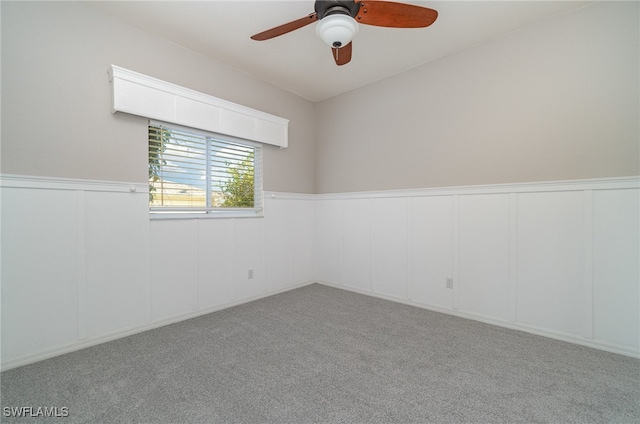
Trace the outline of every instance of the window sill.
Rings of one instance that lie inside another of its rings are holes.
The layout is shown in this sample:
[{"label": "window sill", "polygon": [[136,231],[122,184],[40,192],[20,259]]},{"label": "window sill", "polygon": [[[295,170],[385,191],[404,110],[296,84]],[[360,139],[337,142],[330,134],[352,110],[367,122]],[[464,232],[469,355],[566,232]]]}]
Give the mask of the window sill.
[{"label": "window sill", "polygon": [[241,210],[233,210],[213,211],[205,212],[201,211],[187,212],[182,211],[180,212],[172,212],[168,211],[164,212],[150,211],[150,220],[180,220],[203,219],[219,219],[242,218],[264,218],[263,208],[259,209]]}]

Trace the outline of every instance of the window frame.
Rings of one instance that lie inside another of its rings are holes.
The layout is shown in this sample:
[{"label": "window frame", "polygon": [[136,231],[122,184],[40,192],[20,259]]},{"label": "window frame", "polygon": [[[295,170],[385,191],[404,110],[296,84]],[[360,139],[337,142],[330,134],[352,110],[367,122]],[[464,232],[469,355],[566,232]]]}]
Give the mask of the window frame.
[{"label": "window frame", "polygon": [[[257,142],[233,136],[157,120],[149,119],[147,123],[147,149],[149,145],[149,126],[162,126],[170,130],[172,129],[223,142],[233,143],[250,147],[254,150],[254,208],[191,207],[152,206],[148,204],[150,220],[169,219],[200,219],[223,218],[260,218],[264,216],[263,209],[264,196],[263,183],[263,145]],[[149,167],[149,156],[147,152],[147,164]],[[211,177],[210,173],[205,173],[208,179]],[[209,163],[209,156],[206,163]]]}]

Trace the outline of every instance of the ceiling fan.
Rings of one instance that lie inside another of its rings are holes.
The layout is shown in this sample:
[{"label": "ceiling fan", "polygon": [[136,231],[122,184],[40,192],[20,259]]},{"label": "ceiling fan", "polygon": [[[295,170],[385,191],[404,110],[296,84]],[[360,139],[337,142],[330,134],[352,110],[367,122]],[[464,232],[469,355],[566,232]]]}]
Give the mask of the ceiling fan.
[{"label": "ceiling fan", "polygon": [[438,11],[420,6],[381,0],[315,0],[314,12],[304,17],[259,33],[252,36],[252,40],[263,41],[288,33],[317,21],[316,34],[331,47],[333,56],[337,65],[343,65],[350,62],[352,54],[352,39],[358,33],[358,23],[376,26],[398,28],[422,28],[430,25],[438,18]]}]

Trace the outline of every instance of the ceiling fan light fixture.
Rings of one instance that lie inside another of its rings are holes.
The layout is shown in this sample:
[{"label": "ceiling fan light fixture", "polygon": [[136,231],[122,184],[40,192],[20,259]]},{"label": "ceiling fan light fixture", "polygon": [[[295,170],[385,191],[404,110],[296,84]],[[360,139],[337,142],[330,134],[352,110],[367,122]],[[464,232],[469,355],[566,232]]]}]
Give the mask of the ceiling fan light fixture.
[{"label": "ceiling fan light fixture", "polygon": [[350,43],[358,31],[358,23],[351,16],[343,14],[332,14],[325,17],[318,22],[316,28],[316,35],[332,48],[340,48]]}]

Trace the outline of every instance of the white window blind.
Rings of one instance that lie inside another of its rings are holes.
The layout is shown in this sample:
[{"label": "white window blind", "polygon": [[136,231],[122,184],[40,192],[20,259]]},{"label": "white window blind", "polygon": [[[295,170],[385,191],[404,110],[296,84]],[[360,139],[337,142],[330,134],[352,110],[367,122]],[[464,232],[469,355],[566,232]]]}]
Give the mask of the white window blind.
[{"label": "white window blind", "polygon": [[152,213],[170,214],[236,215],[240,213],[254,215],[260,213],[262,209],[261,149],[259,145],[243,140],[164,123],[150,121],[149,126],[149,205]]}]

